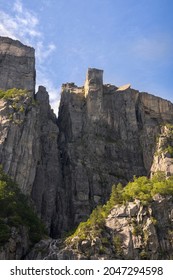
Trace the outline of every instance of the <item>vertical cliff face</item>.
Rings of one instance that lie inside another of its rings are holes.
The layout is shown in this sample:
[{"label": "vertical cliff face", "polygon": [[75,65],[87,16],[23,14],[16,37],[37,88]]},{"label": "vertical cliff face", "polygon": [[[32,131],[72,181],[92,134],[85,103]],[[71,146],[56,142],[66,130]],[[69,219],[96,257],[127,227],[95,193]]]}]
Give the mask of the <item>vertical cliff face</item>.
[{"label": "vertical cliff face", "polygon": [[0,37],[0,89],[9,89],[15,87],[19,89],[26,89],[35,92],[35,52],[33,48],[24,45],[18,41],[15,41],[9,38],[4,37]]},{"label": "vertical cliff face", "polygon": [[151,175],[155,174],[158,171],[164,172],[167,177],[173,175],[173,126],[169,124],[167,124],[161,126],[161,133],[158,135],[156,148],[153,160],[153,163],[151,167]]},{"label": "vertical cliff face", "polygon": [[[61,172],[59,155],[57,143],[58,135],[58,129],[56,116],[51,109],[49,103],[49,96],[44,87],[40,86],[37,93],[35,95],[35,64],[34,49],[23,45],[19,42],[6,38],[0,38],[0,89],[6,90],[11,89],[12,93],[5,95],[0,100],[0,162],[3,166],[4,171],[10,175],[18,184],[22,192],[30,196],[33,200],[38,213],[47,226],[49,232],[57,232],[58,224],[61,219],[59,217],[59,193],[61,193]],[[12,89],[17,88],[21,90]]]},{"label": "vertical cliff face", "polygon": [[0,162],[3,166],[5,172],[15,179],[23,193],[31,196],[36,206],[38,212],[50,230],[52,222],[56,224],[56,215],[57,207],[56,202],[57,188],[61,181],[60,167],[59,166],[60,163],[57,144],[58,132],[58,128],[56,122],[56,117],[50,109],[48,94],[44,88],[40,87],[38,92],[33,99],[28,93],[20,97],[20,100],[16,101],[17,97],[7,100],[0,100],[1,111],[0,112],[1,123],[0,130]]},{"label": "vertical cliff face", "polygon": [[52,235],[56,236],[60,233],[61,217],[61,212],[62,214],[61,205],[63,202],[63,194],[61,190],[62,181],[60,157],[57,142],[59,131],[58,132],[57,120],[55,115],[50,108],[48,94],[44,87],[40,87],[35,99],[38,106],[38,114],[36,118],[35,117],[36,123],[37,138],[35,139],[34,148],[33,154],[38,154],[35,169],[35,173],[34,180],[32,186],[32,190],[31,195],[36,205],[38,211],[40,215],[47,225],[49,230]]},{"label": "vertical cliff face", "polygon": [[[103,70],[89,69],[84,87],[79,87],[72,83],[63,84],[58,120],[50,108],[48,94],[43,86],[39,87],[38,91],[35,95],[35,65],[34,50],[8,38],[0,38],[0,89],[18,88],[27,90],[13,96],[0,99],[0,161],[5,171],[17,181],[21,190],[31,197],[40,216],[46,224],[51,236],[56,237],[76,226],[81,221],[86,219],[97,204],[106,202],[110,194],[112,185],[120,182],[125,184],[135,176],[149,175],[157,146],[158,136],[161,132],[161,125],[168,123],[173,125],[173,104],[160,98],[132,89],[127,85],[119,88],[113,85],[103,83]],[[157,171],[157,166],[153,166],[152,172]]]},{"label": "vertical cliff face", "polygon": [[114,85],[103,85],[103,71],[95,69],[89,69],[84,87],[78,87],[74,84],[63,84],[58,122],[60,131],[59,138],[59,146],[62,158],[63,183],[67,193],[67,200],[72,209],[69,214],[74,224],[78,224],[80,220],[87,216],[98,203],[102,203],[106,201],[110,193],[112,184],[120,182],[125,183],[133,178],[133,176],[149,175],[157,142],[157,137],[160,133],[161,129],[160,125],[164,123],[173,123],[173,106],[170,102],[154,96],[131,89],[129,84],[119,88]]}]

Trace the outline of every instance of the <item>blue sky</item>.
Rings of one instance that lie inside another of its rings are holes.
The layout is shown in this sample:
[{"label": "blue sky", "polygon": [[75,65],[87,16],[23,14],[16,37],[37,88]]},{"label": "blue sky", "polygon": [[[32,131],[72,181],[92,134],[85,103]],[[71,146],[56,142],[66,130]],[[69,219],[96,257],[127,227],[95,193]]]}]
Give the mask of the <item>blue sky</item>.
[{"label": "blue sky", "polygon": [[104,83],[111,83],[118,86],[129,83],[136,89],[148,92],[167,99],[173,101],[173,16],[173,0],[48,0],[0,0],[0,36],[7,36],[18,39],[25,44],[33,46],[36,50],[37,85],[41,84],[47,87],[49,93],[52,106],[57,114],[61,84],[67,82],[74,82],[79,86],[84,84],[86,72],[88,67],[100,68],[104,70]]}]

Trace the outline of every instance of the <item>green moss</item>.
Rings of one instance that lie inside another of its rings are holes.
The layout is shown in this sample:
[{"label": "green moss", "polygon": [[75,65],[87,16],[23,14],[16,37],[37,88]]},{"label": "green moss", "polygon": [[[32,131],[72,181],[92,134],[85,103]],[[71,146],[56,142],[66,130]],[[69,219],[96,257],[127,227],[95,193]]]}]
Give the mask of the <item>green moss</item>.
[{"label": "green moss", "polygon": [[7,175],[3,171],[1,166],[0,169],[0,222],[1,220],[0,227],[0,246],[7,242],[10,236],[10,230],[13,225],[17,228],[20,228],[20,226],[25,226],[28,230],[29,236],[31,243],[31,245],[39,241],[43,236],[46,232],[44,226],[31,207],[30,207],[28,199],[24,194],[22,194],[16,183]]}]

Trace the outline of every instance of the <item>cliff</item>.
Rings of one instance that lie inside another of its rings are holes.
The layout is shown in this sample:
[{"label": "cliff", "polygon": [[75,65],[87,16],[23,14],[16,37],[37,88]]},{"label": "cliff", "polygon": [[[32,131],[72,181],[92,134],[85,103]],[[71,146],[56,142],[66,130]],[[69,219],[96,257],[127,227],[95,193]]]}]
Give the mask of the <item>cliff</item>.
[{"label": "cliff", "polygon": [[[50,107],[48,94],[43,86],[40,86],[37,93],[35,95],[35,64],[34,49],[23,45],[19,41],[14,41],[8,38],[1,38],[0,49],[0,54],[3,58],[0,62],[1,72],[0,85],[2,98],[0,100],[0,164],[2,164],[4,171],[12,177],[18,184],[23,193],[29,195],[33,200],[38,213],[46,224],[49,232],[53,228],[52,224],[57,224],[58,214],[56,213],[58,208],[56,195],[61,191],[61,181],[59,152],[57,143],[58,133],[57,119]],[[6,91],[11,87],[11,91]],[[19,88],[20,90],[14,89]]]},{"label": "cliff", "polygon": [[[57,238],[75,227],[82,221],[86,220],[97,205],[105,203],[110,196],[112,185],[120,183],[126,185],[133,177],[153,174],[159,170],[164,171],[170,176],[172,172],[172,160],[167,160],[170,156],[170,150],[161,154],[156,152],[160,149],[164,126],[173,124],[173,104],[167,100],[142,92],[132,89],[130,85],[126,85],[119,88],[113,85],[103,83],[103,71],[96,69],[88,69],[85,85],[80,88],[73,83],[63,84],[58,119],[50,108],[48,93],[42,85],[35,94],[35,66],[34,49],[26,46],[17,41],[0,37],[0,115],[0,163],[3,167],[4,171],[16,181],[23,193],[28,195],[32,199],[36,211],[46,225],[49,235],[53,238]],[[172,140],[165,136],[168,146],[172,147]]]},{"label": "cliff", "polygon": [[9,89],[14,87],[20,89],[27,89],[33,92],[35,91],[35,50],[32,48],[24,45],[20,42],[11,39],[6,37],[0,37],[0,89]]},{"label": "cliff", "polygon": [[72,205],[71,218],[76,226],[84,217],[87,217],[93,208],[99,203],[104,203],[109,197],[112,185],[120,182],[125,184],[132,179],[134,175],[139,176],[150,174],[158,138],[161,132],[161,128],[164,123],[173,123],[173,104],[158,97],[132,89],[128,86],[117,88],[116,86],[103,84],[103,70],[89,69],[84,87],[78,87],[73,84],[66,84],[62,86],[62,90],[58,121],[59,131],[59,148],[61,152],[62,160],[62,168],[64,180],[64,186],[68,191],[69,199]]}]

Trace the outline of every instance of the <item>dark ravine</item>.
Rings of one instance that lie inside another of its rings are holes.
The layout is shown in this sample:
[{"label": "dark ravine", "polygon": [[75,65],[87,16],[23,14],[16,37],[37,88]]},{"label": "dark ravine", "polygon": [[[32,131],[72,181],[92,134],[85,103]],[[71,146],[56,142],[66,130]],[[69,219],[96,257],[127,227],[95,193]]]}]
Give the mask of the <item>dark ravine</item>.
[{"label": "dark ravine", "polygon": [[[120,182],[124,185],[135,176],[149,175],[159,170],[165,171],[169,175],[173,174],[172,162],[167,154],[156,156],[155,152],[159,149],[158,139],[163,132],[165,123],[173,124],[173,103],[150,94],[132,89],[129,84],[119,88],[113,85],[103,83],[103,71],[96,69],[88,69],[85,85],[81,88],[72,83],[63,84],[58,119],[49,105],[49,97],[45,88],[41,85],[35,94],[35,64],[34,49],[26,46],[19,42],[8,38],[0,37],[0,89],[6,90],[10,88],[27,89],[27,94],[16,99],[0,99],[0,160],[5,172],[11,176],[18,184],[23,193],[29,195],[32,199],[38,214],[45,223],[51,238],[59,238],[65,233],[77,226],[80,222],[87,219],[94,208],[99,204],[105,203],[109,197],[112,185]],[[135,256],[131,253],[131,259]]]}]

